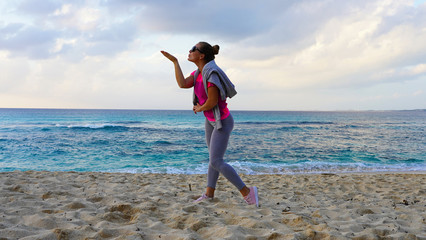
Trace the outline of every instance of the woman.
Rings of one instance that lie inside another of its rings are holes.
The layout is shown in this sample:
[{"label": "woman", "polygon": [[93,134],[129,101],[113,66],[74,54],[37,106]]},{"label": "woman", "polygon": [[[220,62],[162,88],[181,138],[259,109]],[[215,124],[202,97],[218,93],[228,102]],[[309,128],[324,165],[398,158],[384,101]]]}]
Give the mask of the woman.
[{"label": "woman", "polygon": [[220,173],[234,185],[236,186],[246,201],[250,205],[255,204],[259,207],[257,188],[253,187],[248,188],[241,179],[232,166],[224,162],[223,158],[227,147],[229,138],[234,124],[234,120],[227,107],[226,98],[234,96],[236,92],[233,85],[225,74],[216,64],[214,60],[219,51],[219,45],[212,46],[205,42],[199,42],[189,51],[188,60],[194,63],[199,68],[188,77],[186,79],[183,74],[177,58],[165,51],[160,51],[164,56],[173,62],[175,70],[175,77],[180,88],[189,88],[194,87],[194,105],[193,109],[194,113],[203,112],[206,118],[205,127],[206,142],[209,150],[209,163],[206,193],[193,202],[197,202],[195,203],[208,199],[213,199],[217,181]]}]

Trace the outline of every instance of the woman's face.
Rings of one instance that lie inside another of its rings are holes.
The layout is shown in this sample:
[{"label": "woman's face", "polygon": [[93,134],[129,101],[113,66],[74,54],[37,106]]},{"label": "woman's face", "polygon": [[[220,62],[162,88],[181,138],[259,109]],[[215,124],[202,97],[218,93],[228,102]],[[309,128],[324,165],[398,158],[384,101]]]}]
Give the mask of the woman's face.
[{"label": "woman's face", "polygon": [[200,48],[199,44],[197,44],[189,50],[188,60],[192,62],[196,62],[202,60],[204,58],[204,54],[200,52]]}]

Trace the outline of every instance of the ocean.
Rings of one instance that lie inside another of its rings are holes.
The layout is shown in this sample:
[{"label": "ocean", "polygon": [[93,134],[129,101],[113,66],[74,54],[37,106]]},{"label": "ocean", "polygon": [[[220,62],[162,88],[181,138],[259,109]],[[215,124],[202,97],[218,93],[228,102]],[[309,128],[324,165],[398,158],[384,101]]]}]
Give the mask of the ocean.
[{"label": "ocean", "polygon": [[[141,173],[206,174],[208,165],[208,153],[204,136],[204,116],[200,114],[195,115],[192,111],[170,110],[84,110],[62,109],[0,109],[0,172],[34,170],[39,171],[118,172]],[[225,158],[239,173],[250,174],[292,174],[407,171],[426,171],[426,110],[421,110],[407,111],[300,112],[296,111],[231,111],[235,121],[234,128]]]}]

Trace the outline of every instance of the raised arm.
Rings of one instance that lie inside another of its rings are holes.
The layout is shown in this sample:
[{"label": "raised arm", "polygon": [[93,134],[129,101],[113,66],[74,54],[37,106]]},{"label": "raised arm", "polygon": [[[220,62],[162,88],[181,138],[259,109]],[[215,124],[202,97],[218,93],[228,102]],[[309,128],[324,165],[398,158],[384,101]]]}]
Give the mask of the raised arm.
[{"label": "raised arm", "polygon": [[177,58],[167,52],[163,51],[161,51],[162,54],[171,61],[173,62],[175,70],[175,75],[177,83],[180,88],[189,88],[193,87],[194,83],[194,76],[190,75],[189,77],[185,78],[183,74]]}]

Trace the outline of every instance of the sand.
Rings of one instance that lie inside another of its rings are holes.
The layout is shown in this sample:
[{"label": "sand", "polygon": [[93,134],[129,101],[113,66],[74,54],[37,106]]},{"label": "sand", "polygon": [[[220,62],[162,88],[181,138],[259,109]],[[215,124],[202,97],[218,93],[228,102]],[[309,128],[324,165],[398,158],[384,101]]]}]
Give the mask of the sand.
[{"label": "sand", "polygon": [[260,207],[246,205],[238,191],[221,176],[214,200],[193,204],[192,200],[200,195],[204,190],[206,175],[130,174],[126,173],[97,173],[16,171],[0,173],[0,239],[176,239],[426,239],[426,173],[350,174],[284,175],[242,175],[247,184],[259,187]]}]

